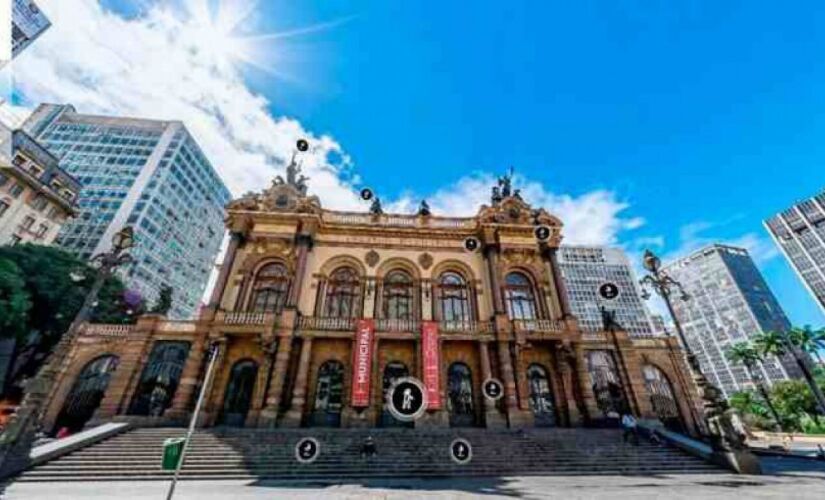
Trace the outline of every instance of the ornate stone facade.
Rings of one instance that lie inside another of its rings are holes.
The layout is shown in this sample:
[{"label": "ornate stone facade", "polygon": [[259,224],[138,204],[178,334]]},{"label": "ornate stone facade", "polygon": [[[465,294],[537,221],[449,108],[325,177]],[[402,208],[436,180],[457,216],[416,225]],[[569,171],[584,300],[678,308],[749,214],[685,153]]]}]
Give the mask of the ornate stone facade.
[{"label": "ornate stone facade", "polygon": [[[385,409],[385,389],[398,377],[408,375],[422,379],[425,368],[438,371],[438,399],[414,426],[579,426],[612,423],[625,410],[693,432],[696,425],[690,403],[698,398],[677,341],[664,337],[631,339],[625,331],[582,333],[570,312],[556,260],[563,222],[542,209],[532,209],[510,185],[509,177],[501,179],[489,206],[482,206],[475,218],[434,217],[427,211],[412,215],[327,211],[293,176],[275,183],[261,194],[248,194],[229,205],[226,223],[232,237],[211,300],[194,322],[171,322],[157,316],[143,316],[135,326],[88,325],[76,343],[46,412],[46,426],[79,428],[88,421],[127,420],[144,425],[183,423],[189,418],[205,373],[208,346],[218,344],[216,372],[207,390],[200,425],[293,426],[402,426]],[[369,397],[365,406],[353,406],[354,348],[358,324],[373,327],[369,355]],[[422,327],[436,328],[438,339],[437,366],[424,367]],[[503,381],[504,396],[496,401],[483,397],[481,383],[491,377]],[[549,229],[549,236],[539,243],[534,232],[539,225]],[[464,249],[468,237],[481,243],[475,252]]]}]

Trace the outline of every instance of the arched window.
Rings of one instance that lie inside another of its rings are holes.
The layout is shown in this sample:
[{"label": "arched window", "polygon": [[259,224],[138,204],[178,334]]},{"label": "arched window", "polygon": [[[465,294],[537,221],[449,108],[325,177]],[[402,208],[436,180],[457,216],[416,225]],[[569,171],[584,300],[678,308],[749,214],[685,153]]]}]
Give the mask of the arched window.
[{"label": "arched window", "polygon": [[555,425],[555,413],[553,395],[546,369],[542,366],[534,363],[529,366],[527,372],[527,376],[530,392],[530,406],[535,418],[535,425],[538,427],[550,427]]},{"label": "arched window", "polygon": [[98,408],[107,388],[112,373],[117,367],[119,360],[118,356],[112,355],[103,355],[87,363],[77,377],[58,417],[54,429],[56,431],[63,427],[67,427],[72,432],[80,431]]},{"label": "arched window", "polygon": [[612,353],[606,350],[592,350],[587,352],[587,364],[593,391],[598,406],[606,418],[618,420],[622,414],[626,413],[629,409],[622,384]]},{"label": "arched window", "polygon": [[661,422],[669,429],[678,432],[684,432],[684,427],[671,383],[663,372],[658,367],[648,364],[642,367],[642,372],[648,394],[654,411]]},{"label": "arched window", "polygon": [[334,360],[324,362],[319,368],[314,401],[312,419],[312,424],[316,426],[333,427],[339,427],[342,409],[344,368],[341,362]]},{"label": "arched window", "polygon": [[253,396],[258,372],[258,365],[254,360],[245,359],[236,362],[232,367],[226,388],[220,422],[226,425],[240,427],[244,426]]},{"label": "arched window", "polygon": [[383,282],[383,315],[385,319],[405,320],[409,320],[413,319],[414,311],[414,285],[412,277],[406,272],[401,270],[394,270],[387,274]]},{"label": "arched window", "polygon": [[358,275],[355,270],[349,267],[343,267],[334,271],[327,282],[324,315],[326,317],[339,318],[351,318],[360,316],[361,290]]},{"label": "arched window", "polygon": [[523,273],[514,272],[507,275],[505,281],[505,300],[509,317],[513,320],[532,320],[537,319],[537,310],[534,290],[531,282]]},{"label": "arched window", "polygon": [[252,299],[250,309],[256,312],[280,312],[285,304],[290,284],[287,268],[282,263],[270,263],[261,268],[258,272],[255,279]]},{"label": "arched window", "polygon": [[438,283],[439,303],[439,319],[447,324],[449,329],[452,323],[458,326],[464,324],[472,319],[467,283],[463,276],[454,272],[445,272],[440,278]]},{"label": "arched window", "polygon": [[157,341],[154,345],[146,365],[141,373],[141,377],[130,407],[129,414],[136,415],[161,416],[171,404],[181,376],[184,365],[189,353],[190,343],[183,341]]}]

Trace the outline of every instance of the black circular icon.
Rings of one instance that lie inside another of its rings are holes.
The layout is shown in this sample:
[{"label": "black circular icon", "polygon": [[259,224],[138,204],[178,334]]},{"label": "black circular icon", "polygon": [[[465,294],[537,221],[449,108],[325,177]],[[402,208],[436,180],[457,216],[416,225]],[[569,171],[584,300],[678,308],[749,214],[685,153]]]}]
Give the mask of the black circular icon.
[{"label": "black circular icon", "polygon": [[303,463],[310,463],[316,460],[320,454],[320,445],[316,439],[309,437],[303,438],[295,445],[295,457],[298,462]]},{"label": "black circular icon", "polygon": [[612,300],[618,297],[619,293],[619,287],[614,283],[608,282],[600,285],[598,290],[599,294],[603,299],[608,300]]},{"label": "black circular icon", "polygon": [[368,188],[362,188],[360,192],[360,196],[362,200],[367,201],[371,200],[373,198],[374,194],[372,190]]},{"label": "black circular icon", "polygon": [[456,438],[450,445],[450,456],[453,461],[459,464],[466,464],[470,462],[472,458],[472,446],[466,439],[460,438]]},{"label": "black circular icon", "polygon": [[494,401],[500,399],[503,395],[503,384],[497,379],[492,378],[485,380],[482,386],[484,396]]},{"label": "black circular icon", "polygon": [[480,248],[480,242],[477,238],[473,237],[469,237],[464,240],[464,249],[470,252],[474,252]]},{"label": "black circular icon", "polygon": [[302,152],[306,152],[307,151],[309,146],[308,142],[304,139],[299,139],[296,144],[298,151]]},{"label": "black circular icon", "polygon": [[390,413],[397,419],[403,421],[413,421],[419,418],[425,412],[427,403],[426,398],[426,391],[424,385],[418,380],[412,377],[405,377],[397,380],[389,390],[390,397],[388,403]]},{"label": "black circular icon", "polygon": [[535,228],[534,233],[536,239],[542,242],[547,241],[550,237],[552,233],[551,229],[548,226],[542,225]]}]

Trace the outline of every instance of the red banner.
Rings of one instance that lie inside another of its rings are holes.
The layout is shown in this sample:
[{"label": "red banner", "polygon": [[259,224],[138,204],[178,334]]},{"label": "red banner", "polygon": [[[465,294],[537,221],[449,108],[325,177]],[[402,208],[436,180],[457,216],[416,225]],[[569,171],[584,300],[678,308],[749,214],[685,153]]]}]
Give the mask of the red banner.
[{"label": "red banner", "polygon": [[440,349],[438,333],[438,323],[434,321],[424,321],[422,324],[422,341],[423,381],[427,391],[428,409],[439,409],[442,407],[440,393]]},{"label": "red banner", "polygon": [[353,355],[353,365],[351,403],[352,407],[368,407],[370,404],[370,388],[372,356],[374,329],[374,321],[371,319],[359,319],[357,325],[354,350]]}]

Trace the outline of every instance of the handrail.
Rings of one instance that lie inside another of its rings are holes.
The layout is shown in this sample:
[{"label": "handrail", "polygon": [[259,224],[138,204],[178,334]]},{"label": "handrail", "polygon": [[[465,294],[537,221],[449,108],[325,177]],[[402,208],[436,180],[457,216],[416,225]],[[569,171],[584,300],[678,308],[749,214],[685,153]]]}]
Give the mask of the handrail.
[{"label": "handrail", "polygon": [[303,330],[338,331],[354,331],[356,326],[356,318],[338,317],[324,317],[304,316],[299,319],[299,328]]}]

